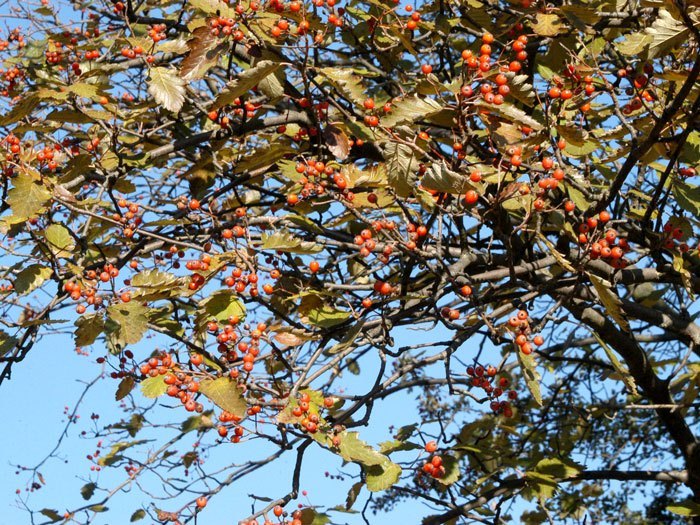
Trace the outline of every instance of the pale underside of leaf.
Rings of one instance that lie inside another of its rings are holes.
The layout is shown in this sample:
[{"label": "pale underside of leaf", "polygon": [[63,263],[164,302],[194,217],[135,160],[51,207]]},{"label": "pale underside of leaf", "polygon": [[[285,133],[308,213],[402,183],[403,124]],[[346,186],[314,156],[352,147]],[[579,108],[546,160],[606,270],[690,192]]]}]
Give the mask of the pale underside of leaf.
[{"label": "pale underside of leaf", "polygon": [[664,52],[677,46],[686,41],[689,33],[689,31],[682,22],[678,20],[666,9],[660,9],[658,13],[658,17],[646,31],[652,38],[649,48],[649,53],[650,57],[654,57],[664,53]]},{"label": "pale underside of leaf", "polygon": [[599,278],[594,275],[588,275],[597,293],[601,303],[607,312],[625,332],[629,332],[630,328],[629,324],[623,311],[622,312],[621,302],[619,298],[609,286],[607,285]]},{"label": "pale underside of leaf", "polygon": [[442,110],[442,106],[437,102],[429,98],[422,98],[415,96],[408,97],[392,105],[390,113],[381,119],[381,125],[387,127],[393,127],[397,125],[409,123],[426,118]]},{"label": "pale underside of leaf", "polygon": [[151,68],[148,84],[148,92],[153,96],[157,103],[169,111],[175,113],[179,112],[183,105],[185,98],[184,80],[179,77],[176,70],[163,67]]},{"label": "pale underside of leaf", "polygon": [[516,350],[518,358],[521,367],[522,373],[528,388],[534,399],[540,407],[543,405],[540,387],[540,376],[536,369],[536,362],[532,354],[528,355],[519,350]]}]

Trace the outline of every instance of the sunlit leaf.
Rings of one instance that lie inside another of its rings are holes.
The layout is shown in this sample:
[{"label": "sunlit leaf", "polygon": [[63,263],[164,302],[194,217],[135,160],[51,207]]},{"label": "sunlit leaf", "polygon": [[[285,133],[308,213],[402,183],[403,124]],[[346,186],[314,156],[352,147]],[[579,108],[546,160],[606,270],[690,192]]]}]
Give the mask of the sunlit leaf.
[{"label": "sunlit leaf", "polygon": [[45,206],[51,198],[51,193],[42,181],[38,173],[33,170],[21,170],[12,180],[13,188],[8,191],[7,198],[7,202],[12,210],[13,214],[22,221],[35,216],[43,211]]},{"label": "sunlit leaf", "polygon": [[149,377],[141,381],[140,386],[140,390],[144,397],[151,398],[156,398],[162,395],[166,392],[168,385],[164,381],[163,376],[156,376],[154,377]]},{"label": "sunlit leaf", "polygon": [[442,108],[441,104],[430,98],[422,98],[413,96],[405,98],[391,105],[391,110],[388,115],[381,118],[380,122],[382,126],[391,127],[401,124],[414,122],[421,119],[424,119],[440,111]]},{"label": "sunlit leaf", "polygon": [[98,336],[104,331],[105,321],[102,313],[94,313],[96,314],[81,315],[75,322],[76,330],[74,334],[74,342],[77,348],[78,347],[88,346],[94,343]]},{"label": "sunlit leaf", "polygon": [[230,104],[238,97],[245,94],[262,80],[279,68],[281,64],[267,60],[258,61],[255,66],[245,70],[238,75],[234,80],[230,82],[218,96],[214,102],[213,107],[218,108]]},{"label": "sunlit leaf", "polygon": [[532,24],[532,30],[537,34],[541,36],[555,36],[564,31],[565,27],[560,18],[555,14],[537,13],[536,18],[536,23]]},{"label": "sunlit leaf", "polygon": [[623,330],[629,332],[630,329],[629,324],[621,306],[621,300],[608,285],[603,282],[600,278],[589,274],[589,277],[597,293],[599,298],[607,313]]},{"label": "sunlit leaf", "polygon": [[123,345],[134,344],[140,341],[145,334],[148,328],[148,316],[149,309],[136,301],[129,301],[131,302],[113,304],[107,308],[107,318],[112,321],[117,325],[113,335],[118,343]]},{"label": "sunlit leaf", "polygon": [[43,284],[46,280],[50,278],[53,273],[53,269],[38,264],[34,264],[26,267],[18,273],[14,281],[14,288],[18,293],[22,295],[30,293]]},{"label": "sunlit leaf", "polygon": [[150,69],[148,85],[148,92],[153,96],[157,103],[169,111],[174,113],[178,113],[182,107],[185,99],[184,95],[185,93],[184,82],[178,75],[176,70],[163,67],[156,67]]},{"label": "sunlit leaf", "polygon": [[666,9],[659,9],[657,18],[654,21],[651,26],[646,29],[647,34],[651,36],[652,40],[649,46],[649,53],[650,57],[654,57],[687,41],[689,30],[682,22],[678,20]]},{"label": "sunlit leaf", "polygon": [[540,386],[540,382],[541,378],[536,368],[537,364],[532,354],[526,354],[519,350],[516,350],[517,355],[521,368],[522,373],[528,389],[539,406],[542,406],[543,403]]},{"label": "sunlit leaf", "polygon": [[271,234],[262,234],[262,248],[266,250],[272,250],[292,253],[307,254],[318,253],[324,248],[320,245],[310,241],[304,241],[291,233],[286,231],[282,231]]},{"label": "sunlit leaf", "polygon": [[244,417],[247,408],[247,404],[237,383],[225,377],[212,380],[207,379],[200,382],[200,392],[208,398],[221,409],[225,410],[238,417]]}]

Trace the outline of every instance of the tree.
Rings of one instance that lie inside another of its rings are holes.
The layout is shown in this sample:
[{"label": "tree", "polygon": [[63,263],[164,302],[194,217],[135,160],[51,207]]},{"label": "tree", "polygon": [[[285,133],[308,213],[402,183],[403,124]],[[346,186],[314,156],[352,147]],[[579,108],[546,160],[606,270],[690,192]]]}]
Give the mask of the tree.
[{"label": "tree", "polygon": [[[70,328],[76,348],[93,356],[102,381],[110,381],[128,415],[87,432],[103,442],[94,469],[127,468],[123,484],[110,488],[91,478],[68,512],[31,509],[29,492],[19,491],[37,523],[88,523],[123,489],[138,495],[141,478],[151,475],[147,505],[134,498],[133,520],[189,524],[238,480],[284,456],[296,456],[286,493],[272,495],[251,486],[253,511],[241,510],[240,523],[319,524],[342,521],[362,492],[369,512],[420,501],[431,508],[423,524],[540,522],[700,523],[700,448],[698,444],[700,361],[698,221],[700,198],[695,166],[700,158],[700,3],[690,0],[588,0],[570,3],[529,0],[428,0],[412,5],[385,0],[86,1],[58,3],[9,2],[6,18],[12,25],[3,41],[2,192],[2,383],[33,349]],[[307,454],[321,452],[342,471],[348,495],[334,508],[295,507]],[[398,397],[415,420],[378,445],[362,436],[378,425],[374,406]],[[207,452],[244,447],[246,463],[200,465]],[[42,486],[40,469],[27,469],[29,491]],[[181,455],[180,444],[195,434],[199,447]],[[152,413],[167,414],[169,425],[155,424]]]}]

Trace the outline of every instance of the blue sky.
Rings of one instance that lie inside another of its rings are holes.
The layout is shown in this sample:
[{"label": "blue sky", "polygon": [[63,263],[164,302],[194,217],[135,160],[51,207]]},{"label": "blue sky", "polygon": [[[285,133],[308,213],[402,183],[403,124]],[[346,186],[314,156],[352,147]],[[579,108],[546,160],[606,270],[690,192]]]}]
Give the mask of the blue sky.
[{"label": "blue sky", "polygon": [[[90,470],[91,463],[85,456],[94,452],[97,439],[79,437],[80,431],[94,428],[89,415],[99,412],[101,424],[117,420],[125,415],[113,398],[118,382],[107,377],[92,387],[78,411],[80,417],[77,424],[70,425],[69,432],[56,455],[39,469],[47,484],[43,488],[29,495],[25,492],[28,473],[16,474],[10,463],[32,467],[46,456],[55,445],[67,419],[63,412],[67,405],[71,412],[85,385],[97,376],[101,368],[94,360],[100,355],[98,343],[90,356],[77,355],[70,337],[61,335],[46,338],[35,347],[24,362],[14,369],[12,380],[3,385],[5,399],[13,401],[0,407],[0,419],[4,425],[4,432],[0,433],[0,449],[10,453],[1,455],[5,476],[0,477],[0,525],[11,525],[30,522],[28,512],[18,503],[15,489],[22,488],[22,497],[32,509],[52,508],[61,512],[84,504],[79,492],[81,487],[89,481],[99,480],[99,485],[109,487],[125,479],[122,469],[105,469],[98,475]],[[276,462],[228,488],[225,493],[212,498],[198,523],[233,523],[249,513],[251,500],[249,494],[277,498],[289,489],[296,453],[292,451],[279,458]],[[305,505],[334,506],[344,502],[347,491],[354,481],[347,477],[342,481],[327,479],[325,473],[337,474],[341,466],[340,458],[314,445],[308,449],[301,477],[301,488],[309,493],[298,500]],[[415,422],[412,397],[400,396],[376,404],[370,427],[358,429],[364,439],[373,444],[392,438],[389,425],[399,426]],[[107,504],[109,510],[96,524],[124,523],[141,504],[147,504],[151,501],[137,490],[116,496]],[[264,457],[263,448],[259,442],[235,445],[223,444],[208,458],[206,466],[211,467],[218,462],[235,462],[237,455]],[[429,509],[416,503],[403,503],[383,519],[414,524],[417,516],[430,514]],[[364,359],[360,377],[350,376],[343,382],[354,391],[372,377],[369,359]],[[360,524],[364,522],[359,515],[333,513],[334,523]],[[161,410],[162,419],[176,421],[186,415],[182,409],[177,411]],[[353,508],[361,509],[368,494],[365,489]],[[356,475],[359,468],[351,464],[342,471]],[[139,347],[156,346],[157,339],[151,339]],[[178,451],[186,452],[186,447],[178,446]]]}]

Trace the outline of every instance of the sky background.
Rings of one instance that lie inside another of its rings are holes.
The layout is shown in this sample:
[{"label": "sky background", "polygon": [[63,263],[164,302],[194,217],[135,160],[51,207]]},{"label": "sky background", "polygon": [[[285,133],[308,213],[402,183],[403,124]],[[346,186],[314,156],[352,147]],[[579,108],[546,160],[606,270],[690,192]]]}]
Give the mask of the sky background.
[{"label": "sky background", "polygon": [[[78,411],[78,423],[72,424],[55,458],[50,459],[39,469],[47,484],[31,494],[26,494],[27,471],[17,474],[13,464],[32,468],[54,448],[66,422],[65,407],[72,411],[85,386],[100,373],[101,367],[94,360],[102,354],[99,342],[94,345],[90,356],[78,355],[69,335],[56,335],[41,340],[21,364],[13,369],[12,379],[2,385],[4,399],[8,401],[0,406],[0,417],[5,431],[0,434],[2,473],[0,477],[0,525],[30,523],[30,517],[15,493],[16,488],[22,489],[21,496],[33,510],[51,508],[60,512],[85,504],[80,495],[80,488],[89,481],[97,481],[100,486],[111,487],[124,479],[123,469],[108,468],[99,473],[89,471],[92,462],[85,457],[94,452],[97,439],[80,437],[80,431],[94,428],[90,415],[98,412],[102,424],[118,420],[126,414],[113,399],[118,382],[106,376],[90,389]],[[235,523],[250,513],[251,494],[273,498],[283,496],[289,489],[297,453],[290,451],[266,467],[227,488],[224,493],[212,498],[197,523]],[[305,505],[333,506],[344,503],[348,488],[356,481],[346,476],[343,481],[326,478],[325,473],[338,474],[342,464],[337,456],[314,445],[307,450],[301,477],[301,489],[308,492],[297,500]],[[415,422],[413,395],[392,397],[375,405],[370,426],[358,428],[361,437],[373,445],[391,438],[390,426],[398,427]],[[96,525],[126,523],[133,512],[152,501],[137,489],[115,497],[108,502],[109,511],[95,520]],[[271,448],[259,441],[240,445],[222,444],[210,455],[205,466],[211,468],[218,461],[229,463],[248,456],[265,457],[264,451]],[[409,502],[400,505],[382,518],[368,515],[371,523],[419,523],[419,517],[431,514],[430,509],[421,504]],[[369,387],[374,379],[371,354],[360,362],[360,376],[345,375],[342,382],[350,390],[360,392]],[[179,407],[175,413],[169,409],[156,409],[157,418],[149,415],[149,420],[178,422],[189,415]],[[137,358],[147,356],[152,348],[166,343],[155,336],[133,348]],[[405,333],[396,344],[428,338],[440,341],[437,331]],[[333,512],[334,523],[351,525],[365,523],[360,515]],[[192,433],[175,448],[182,454],[193,441],[197,433]],[[352,509],[361,510],[369,493],[365,489]],[[350,464],[343,471],[357,476],[359,468]],[[144,486],[154,488],[155,479],[147,478]],[[159,502],[166,511],[178,505]],[[405,454],[402,459],[419,455],[421,450]],[[144,402],[137,388],[132,394]],[[137,440],[150,435],[145,432],[137,434]],[[99,490],[90,502],[100,500]],[[212,441],[216,431],[207,434]],[[37,515],[38,524],[44,517]],[[139,523],[150,523],[147,518]]]}]

